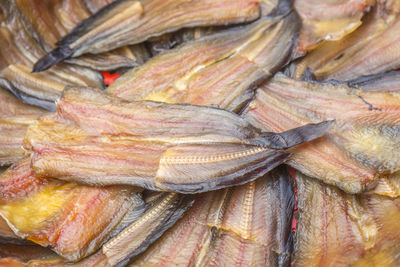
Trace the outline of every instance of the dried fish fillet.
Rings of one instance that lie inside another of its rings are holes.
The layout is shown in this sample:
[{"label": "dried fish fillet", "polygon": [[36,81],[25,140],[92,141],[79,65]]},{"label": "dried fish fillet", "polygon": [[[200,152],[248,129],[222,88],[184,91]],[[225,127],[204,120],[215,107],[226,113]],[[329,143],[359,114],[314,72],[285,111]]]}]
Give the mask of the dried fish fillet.
[{"label": "dried fish fillet", "polygon": [[397,93],[373,92],[360,92],[344,85],[322,84],[297,81],[279,74],[258,90],[256,98],[252,101],[244,113],[246,119],[255,126],[267,131],[280,132],[309,122],[333,119],[337,122],[325,137],[310,143],[301,146],[296,149],[288,164],[308,175],[338,186],[349,193],[358,193],[365,190],[370,189],[376,185],[376,178],[382,175],[400,170],[398,122],[400,97]]},{"label": "dried fish fillet", "polygon": [[298,79],[305,73],[307,69],[320,81],[332,80],[347,81],[356,79],[361,76],[377,74],[398,68],[400,65],[400,49],[398,40],[400,28],[400,2],[397,0],[391,1],[378,1],[373,10],[366,15],[362,25],[355,31],[340,40],[336,41],[325,42],[297,63],[294,78]]},{"label": "dried fish fillet", "polygon": [[255,87],[284,65],[290,57],[298,28],[298,17],[292,13],[285,17],[279,16],[263,18],[252,24],[243,27],[235,28],[205,37],[195,41],[186,43],[174,49],[165,52],[153,58],[144,65],[125,74],[107,89],[109,93],[128,100],[134,100],[141,99],[177,103],[189,103],[199,105],[208,105],[215,104],[228,110],[239,111],[253,95]]},{"label": "dried fish fillet", "polygon": [[37,120],[40,114],[34,115],[5,116],[0,117],[0,166],[4,166],[9,165],[18,161],[27,155],[27,153],[22,147],[22,142],[29,126]]},{"label": "dried fish fillet", "polygon": [[329,1],[307,0],[298,0],[293,3],[295,8],[302,20],[302,28],[300,33],[297,51],[299,53],[313,49],[316,46],[323,40],[339,40],[356,29],[362,24],[361,19],[366,11],[368,11],[375,1],[369,0],[355,0],[349,1],[337,0]]},{"label": "dried fish fillet", "polygon": [[23,103],[19,100],[13,95],[6,90],[0,87],[0,118],[8,117],[12,116],[40,114],[43,114],[45,111],[42,109]]},{"label": "dried fish fillet", "polygon": [[49,246],[60,255],[71,261],[75,261],[96,251],[113,233],[124,221],[125,217],[130,216],[131,210],[142,210],[143,202],[133,189],[118,187],[95,187],[79,186],[75,184],[46,179],[40,179],[33,176],[33,172],[30,166],[31,160],[27,158],[13,165],[6,171],[0,175],[0,193],[2,197],[0,201],[0,216],[4,218],[17,236],[34,242],[43,246]]},{"label": "dried fish fillet", "polygon": [[146,40],[151,37],[178,30],[185,27],[233,24],[247,22],[257,19],[260,14],[258,1],[252,0],[224,0],[216,2],[209,0],[194,0],[189,2],[185,0],[146,0],[140,1],[118,0],[103,8],[89,19],[82,22],[67,35],[58,42],[58,47],[37,62],[34,67],[35,72],[42,71],[67,58],[74,57],[87,53],[99,53],[104,52],[127,45],[136,44]]},{"label": "dried fish fillet", "polygon": [[399,205],[400,198],[393,199],[375,195],[349,195],[335,187],[327,185],[296,172],[296,178],[298,185],[298,199],[299,217],[295,237],[295,249],[294,266],[398,266],[400,262],[400,248],[399,244],[400,232],[398,222],[400,218]]},{"label": "dried fish fillet", "polygon": [[[0,1],[0,7],[1,11],[4,16],[4,20],[1,25],[0,29],[0,56],[1,82],[4,88],[8,89],[23,100],[36,105],[41,105],[48,109],[54,108],[54,99],[60,92],[65,85],[91,86],[102,87],[102,79],[101,74],[87,68],[65,64],[60,65],[48,72],[38,75],[33,74],[30,72],[33,62],[45,54],[45,52],[35,38],[35,36],[27,26],[19,11],[15,8],[15,1]],[[54,88],[54,91],[49,90]],[[44,98],[37,98],[39,96]]]},{"label": "dried fish fillet", "polygon": [[119,266],[127,264],[132,259],[144,251],[156,240],[161,236],[181,218],[185,212],[194,202],[194,198],[172,193],[165,193],[158,195],[157,199],[153,201],[152,206],[136,221],[127,227],[116,236],[102,246],[102,253],[105,255],[107,263],[111,266]]},{"label": "dried fish fillet", "polygon": [[190,266],[290,266],[291,247],[290,226],[294,202],[294,198],[292,185],[286,172],[280,173],[283,169],[271,172],[272,174],[240,187],[225,190],[221,192],[213,192],[204,194],[197,199],[194,205],[188,212],[185,217],[181,220],[146,251],[128,266],[157,266],[162,263],[167,265]]},{"label": "dried fish fillet", "polygon": [[28,131],[25,142],[25,148],[34,152],[33,167],[36,175],[94,184],[126,184],[139,185],[146,188],[188,193],[207,191],[234,185],[242,184],[261,176],[284,161],[289,155],[282,150],[319,137],[329,128],[332,122],[308,125],[279,134],[269,133],[262,133],[235,114],[215,108],[185,105],[176,105],[147,101],[127,102],[115,97],[107,96],[103,91],[87,88],[70,88],[65,90],[63,96],[58,102],[58,113],[63,119],[51,115],[43,118]]},{"label": "dried fish fillet", "polygon": [[22,147],[22,142],[29,124],[33,123],[40,116],[46,112],[39,108],[28,105],[23,103],[10,93],[0,87],[0,166],[9,165],[21,159],[26,153]]}]

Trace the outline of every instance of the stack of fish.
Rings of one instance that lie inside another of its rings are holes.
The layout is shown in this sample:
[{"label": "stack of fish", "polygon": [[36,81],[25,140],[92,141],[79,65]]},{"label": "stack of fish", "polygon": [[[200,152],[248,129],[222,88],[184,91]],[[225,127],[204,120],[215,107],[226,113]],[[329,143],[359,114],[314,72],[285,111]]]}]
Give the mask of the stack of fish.
[{"label": "stack of fish", "polygon": [[[278,0],[0,0],[0,266],[345,266],[400,266],[400,80],[400,0]],[[121,77],[112,83],[101,77],[110,71]]]}]

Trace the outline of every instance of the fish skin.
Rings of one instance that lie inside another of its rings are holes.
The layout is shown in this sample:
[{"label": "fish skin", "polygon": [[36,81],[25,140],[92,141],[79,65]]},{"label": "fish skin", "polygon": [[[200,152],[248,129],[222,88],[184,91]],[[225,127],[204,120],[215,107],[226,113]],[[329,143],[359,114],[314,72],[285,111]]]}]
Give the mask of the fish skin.
[{"label": "fish skin", "polygon": [[[160,103],[148,101],[127,102],[118,98],[106,95],[103,91],[87,88],[70,88],[65,90],[63,96],[58,102],[58,119],[54,114],[43,118],[36,124],[29,128],[24,144],[25,149],[34,152],[32,165],[36,175],[40,177],[51,177],[91,184],[134,184],[150,189],[189,193],[213,190],[243,183],[261,176],[267,171],[283,162],[290,155],[283,151],[271,149],[267,146],[260,145],[260,139],[274,139],[274,134],[270,133],[267,137],[258,137],[262,133],[236,114],[216,108],[197,106]],[[292,131],[303,135],[303,131],[309,127],[317,129],[320,137],[329,129],[330,125],[322,122],[322,127],[307,125]],[[294,135],[294,140],[298,143],[305,140]],[[268,163],[270,167],[264,166],[262,162]],[[69,165],[62,168],[58,164]],[[215,167],[205,169],[206,165]],[[200,170],[195,176],[195,170]]]},{"label": "fish skin", "polygon": [[135,190],[125,187],[95,187],[79,186],[75,184],[66,183],[50,179],[40,179],[33,176],[33,172],[30,166],[31,158],[26,158],[12,166],[6,171],[0,175],[0,192],[2,196],[0,204],[0,214],[17,236],[34,242],[43,246],[49,246],[58,254],[71,261],[76,261],[93,253],[107,240],[114,229],[124,218],[130,209],[142,209],[142,202]]},{"label": "fish skin", "polygon": [[398,170],[400,166],[397,157],[398,122],[396,118],[398,110],[399,96],[396,92],[387,93],[383,92],[360,92],[344,85],[337,85],[325,83],[313,83],[293,80],[279,73],[271,80],[259,89],[255,98],[244,112],[244,117],[255,126],[263,130],[279,132],[308,122],[335,119],[334,125],[323,138],[297,147],[290,151],[293,155],[288,162],[288,164],[308,175],[337,186],[350,193],[358,193],[371,189],[375,186],[379,177]]},{"label": "fish skin", "polygon": [[400,248],[398,244],[400,233],[397,221],[400,215],[399,210],[399,204],[400,198],[393,199],[376,195],[350,195],[333,186],[325,184],[317,180],[296,172],[296,178],[298,186],[298,201],[299,215],[295,235],[295,245],[294,266],[396,266],[400,264],[399,259]]},{"label": "fish skin", "polygon": [[152,203],[152,207],[148,208],[141,217],[122,231],[116,236],[102,246],[102,253],[107,257],[107,263],[111,266],[124,266],[133,258],[142,253],[154,242],[159,238],[181,218],[189,207],[195,202],[193,197],[176,194],[163,193]]},{"label": "fish skin", "polygon": [[293,185],[286,171],[282,173],[282,167],[266,176],[243,186],[230,188],[217,192],[211,192],[200,195],[185,217],[163,235],[160,240],[152,245],[141,255],[132,261],[129,266],[156,266],[161,263],[170,265],[189,266],[290,266],[290,260],[292,240],[287,234],[291,234],[290,226],[294,203]]},{"label": "fish skin", "polygon": [[382,91],[386,92],[395,91],[400,91],[400,71],[388,71],[390,72],[380,73],[375,75],[361,76],[360,78],[346,82],[351,87],[363,90],[364,91]]},{"label": "fish skin", "polygon": [[[260,15],[258,2],[254,0],[229,1],[216,3],[208,0],[197,0],[188,2],[183,0],[169,2],[157,0],[131,1],[129,0],[117,0],[100,10],[91,17],[83,21],[68,34],[57,43],[58,47],[38,61],[33,68],[34,72],[42,71],[63,60],[69,57],[75,57],[89,52],[96,53],[108,51],[122,46],[136,44],[145,41],[151,37],[158,36],[164,33],[175,31],[185,27],[189,27],[215,25],[233,24],[247,22],[257,19]],[[157,18],[160,13],[165,21],[154,22],[154,18]],[[118,19],[126,19],[122,23]],[[207,17],[202,21],[202,15]],[[197,9],[203,11],[195,13]]]},{"label": "fish skin", "polygon": [[254,23],[207,36],[194,41],[185,43],[171,50],[161,53],[150,60],[146,64],[127,73],[121,77],[107,89],[109,93],[130,101],[140,99],[159,101],[173,103],[189,103],[199,105],[209,105],[213,104],[230,111],[239,112],[253,96],[255,88],[289,61],[296,41],[296,33],[299,28],[297,14],[291,13],[284,17],[280,15],[263,18]]},{"label": "fish skin", "polygon": [[296,54],[301,54],[313,49],[319,45],[324,40],[330,41],[343,39],[343,37],[357,29],[362,23],[361,19],[375,3],[375,1],[369,0],[345,1],[338,0],[329,2],[312,0],[298,0],[293,3],[295,8],[302,20],[302,27],[299,38]]},{"label": "fish skin", "polygon": [[6,90],[0,87],[0,166],[6,166],[19,160],[27,154],[22,147],[22,142],[29,124],[33,123],[38,118],[47,112],[40,108],[35,107],[21,102],[16,97]]},{"label": "fish skin", "polygon": [[[30,72],[33,62],[45,54],[45,52],[36,38],[35,34],[27,24],[16,6],[16,1],[2,1],[0,4],[1,13],[4,14],[4,19],[0,33],[0,64],[2,84],[22,100],[40,106],[42,105],[50,110],[55,107],[54,102],[55,96],[67,85],[94,86],[102,88],[102,78],[99,73],[87,68],[71,65],[63,64],[41,75],[35,75]],[[46,84],[48,90],[45,94],[41,88],[40,83]],[[50,90],[49,84],[54,85],[54,90]]]},{"label": "fish skin", "polygon": [[343,82],[353,80],[366,75],[372,75],[398,68],[399,66],[399,48],[397,40],[400,20],[400,2],[397,0],[391,1],[378,1],[369,13],[365,15],[362,25],[353,32],[347,35],[340,40],[335,41],[325,42],[298,61],[292,64],[296,66],[293,78],[300,79],[308,69],[315,77],[319,81],[337,80]]}]

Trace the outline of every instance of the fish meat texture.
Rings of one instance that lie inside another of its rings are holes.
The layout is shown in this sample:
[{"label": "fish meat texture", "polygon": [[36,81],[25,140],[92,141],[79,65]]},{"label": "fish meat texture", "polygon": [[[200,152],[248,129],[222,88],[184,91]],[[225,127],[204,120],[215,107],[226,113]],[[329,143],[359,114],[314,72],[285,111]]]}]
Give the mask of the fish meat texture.
[{"label": "fish meat texture", "polygon": [[14,163],[23,158],[26,154],[22,147],[22,141],[29,125],[34,122],[37,118],[46,113],[46,111],[37,107],[22,103],[12,94],[0,87],[0,166],[5,166]]},{"label": "fish meat texture", "polygon": [[[293,181],[285,166],[279,167],[263,177],[244,185],[198,195],[194,196],[195,202],[182,219],[180,220],[145,251],[130,261],[127,266],[158,266],[162,264],[170,266],[290,266],[293,249],[293,239],[291,225],[294,203]],[[123,265],[115,265],[106,254],[103,246],[102,250],[78,263],[71,266],[125,266]],[[63,259],[31,260],[29,266],[67,266]]]},{"label": "fish meat texture", "polygon": [[78,181],[82,183],[102,185],[107,184],[130,184],[152,189],[186,193],[202,192],[245,183],[261,176],[284,161],[290,155],[283,151],[288,148],[319,137],[327,131],[332,123],[331,121],[307,125],[278,134],[261,132],[236,114],[216,108],[198,106],[170,104],[145,101],[127,102],[118,98],[106,95],[103,91],[87,88],[70,88],[65,90],[63,96],[58,102],[58,115],[51,115],[44,117],[36,124],[29,128],[24,144],[25,149],[34,153],[32,165],[36,175],[40,177],[56,177],[60,179]]},{"label": "fish meat texture", "polygon": [[339,40],[356,29],[362,24],[361,20],[363,16],[376,2],[372,0],[353,0],[349,1],[337,0],[329,1],[307,0],[297,0],[293,2],[295,8],[302,20],[302,28],[299,37],[297,52],[300,54],[313,49],[325,40],[330,41]]},{"label": "fish meat texture", "polygon": [[397,198],[400,197],[400,172],[395,172],[395,173],[387,175],[384,176],[379,179],[375,188],[370,191],[369,191],[365,193],[371,194],[375,194],[389,197],[393,198]]},{"label": "fish meat texture", "polygon": [[63,182],[56,180],[40,178],[35,177],[31,168],[31,159],[28,157],[13,165],[0,175],[0,215],[18,237],[26,239],[43,246],[48,246],[58,254],[70,261],[75,261],[87,256],[94,252],[118,230],[118,226],[122,224],[127,225],[126,218],[133,220],[131,213],[137,211],[134,217],[140,216],[140,211],[143,211],[143,202],[134,188],[114,186],[106,187],[96,187],[80,186],[76,184]]},{"label": "fish meat texture", "polygon": [[[23,19],[17,9],[15,8],[14,1],[1,1],[0,6],[4,19],[1,25],[0,38],[0,76],[2,87],[9,90],[22,100],[34,105],[43,105],[44,108],[51,109],[55,107],[53,99],[66,85],[102,87],[102,79],[101,74],[90,69],[78,66],[65,64],[60,65],[48,72],[38,75],[32,74],[30,70],[34,62],[39,58],[45,54],[45,52],[26,26]],[[38,99],[38,94],[44,97]],[[46,87],[43,91],[41,86]]]},{"label": "fish meat texture", "polygon": [[0,166],[6,166],[16,162],[25,157],[28,153],[22,147],[22,142],[30,124],[34,124],[41,114],[36,114],[34,115],[3,116],[0,117]]},{"label": "fish meat texture", "polygon": [[296,172],[296,177],[298,188],[298,220],[295,235],[295,241],[294,266],[398,266],[400,262],[400,248],[399,244],[400,234],[400,228],[398,224],[400,217],[399,205],[400,198],[393,199],[376,195],[350,195],[333,186],[327,185],[317,180]]},{"label": "fish meat texture", "polygon": [[169,265],[188,266],[290,266],[291,244],[291,220],[294,204],[293,185],[290,176],[282,168],[278,168],[264,177],[245,185],[208,193],[199,196],[194,205],[188,212],[186,216],[173,227],[146,251],[128,266],[156,266],[162,263]]},{"label": "fish meat texture", "polygon": [[335,120],[334,125],[323,138],[300,146],[291,151],[293,155],[287,163],[307,175],[337,186],[349,193],[358,193],[371,189],[375,186],[379,177],[395,172],[400,169],[399,152],[399,123],[398,118],[400,95],[395,92],[363,92],[343,85],[298,81],[287,77],[282,74],[278,74],[257,91],[256,98],[252,101],[244,112],[244,117],[253,125],[265,131],[279,132],[314,121],[329,120]]},{"label": "fish meat texture", "polygon": [[294,64],[297,66],[293,78],[299,79],[309,70],[314,76],[319,81],[337,80],[338,81],[348,81],[356,79],[362,76],[373,75],[392,70],[400,67],[400,48],[399,44],[400,18],[400,1],[396,0],[390,1],[379,1],[368,14],[365,15],[362,25],[353,32],[340,39],[341,40],[325,42]]},{"label": "fish meat texture", "polygon": [[[27,2],[23,0],[13,0],[9,2],[12,8],[17,9],[22,18],[25,26],[29,32],[38,42],[41,48],[48,52],[55,48],[57,41],[71,30],[81,21],[91,16],[91,14],[82,0],[55,0],[51,1],[45,0],[34,0]],[[97,55],[86,55],[67,62],[97,70],[113,70],[122,67],[131,67],[135,66],[135,61],[118,53],[117,51],[110,51],[110,52]]]},{"label": "fish meat texture", "polygon": [[179,0],[144,0],[140,1],[126,0],[118,0],[104,7],[91,17],[83,21],[57,43],[58,47],[37,62],[34,67],[33,72],[42,71],[67,58],[74,57],[87,53],[95,54],[108,51],[122,46],[140,43],[152,37],[175,31],[187,27],[234,24],[248,22],[257,19],[260,15],[259,1],[251,0],[222,0],[217,2],[208,0],[195,0],[191,1]]},{"label": "fish meat texture", "polygon": [[249,25],[216,33],[182,45],[154,57],[145,64],[128,72],[117,80],[106,90],[110,93],[127,100],[149,100],[173,103],[189,103],[199,105],[215,105],[231,111],[237,112],[253,97],[256,86],[267,79],[290,60],[292,51],[295,45],[299,22],[296,14],[292,12],[286,16],[277,16],[265,17]]}]

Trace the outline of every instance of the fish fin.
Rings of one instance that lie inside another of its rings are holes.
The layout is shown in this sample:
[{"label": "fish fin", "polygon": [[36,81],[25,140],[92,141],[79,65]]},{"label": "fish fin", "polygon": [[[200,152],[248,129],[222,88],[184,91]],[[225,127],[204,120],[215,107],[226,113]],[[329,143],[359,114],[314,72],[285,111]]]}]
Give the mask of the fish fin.
[{"label": "fish fin", "polygon": [[52,51],[41,58],[35,63],[33,68],[32,73],[39,72],[46,70],[65,59],[70,57],[74,51],[70,49],[70,48],[66,46],[61,46],[63,47],[58,47],[53,50]]},{"label": "fish fin", "polygon": [[291,129],[282,133],[266,132],[261,133],[258,137],[252,140],[252,144],[266,146],[273,149],[287,149],[305,142],[311,141],[322,136],[333,126],[334,120],[330,120],[315,124],[309,124],[299,127]]}]

